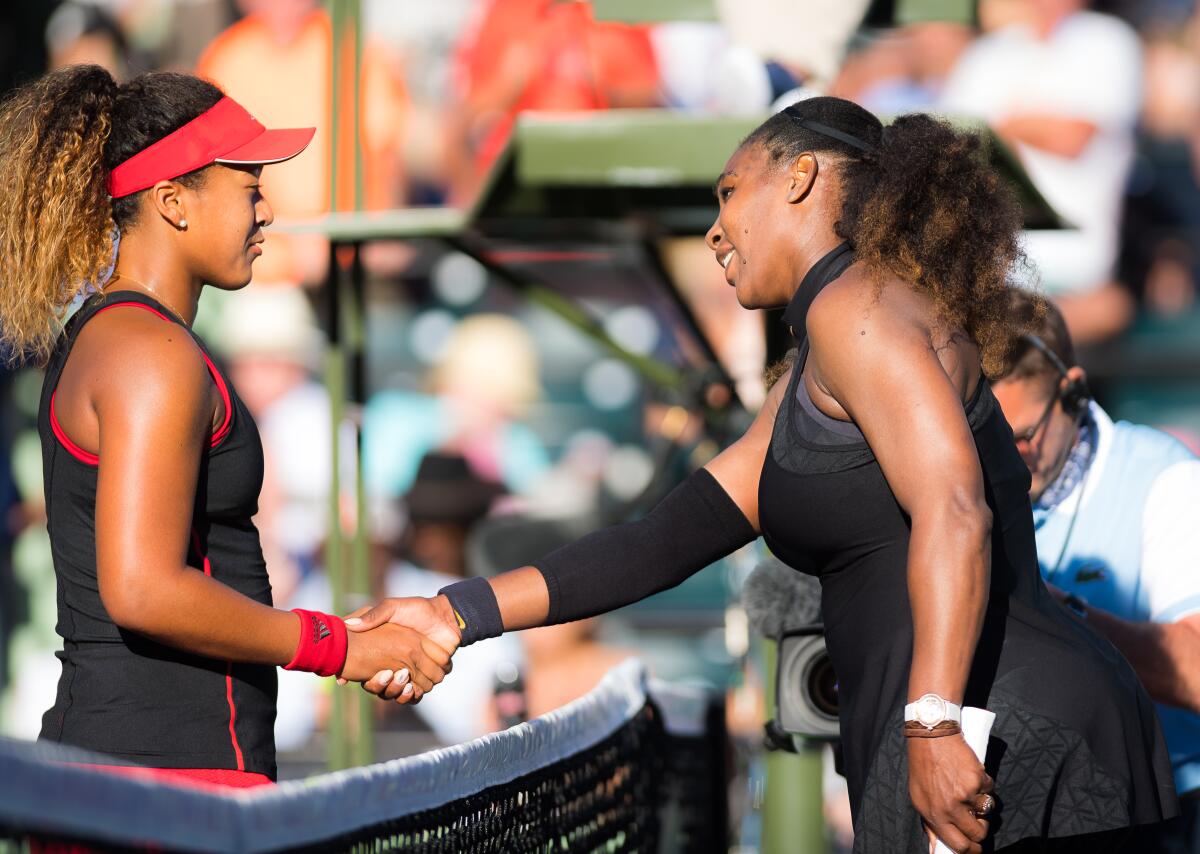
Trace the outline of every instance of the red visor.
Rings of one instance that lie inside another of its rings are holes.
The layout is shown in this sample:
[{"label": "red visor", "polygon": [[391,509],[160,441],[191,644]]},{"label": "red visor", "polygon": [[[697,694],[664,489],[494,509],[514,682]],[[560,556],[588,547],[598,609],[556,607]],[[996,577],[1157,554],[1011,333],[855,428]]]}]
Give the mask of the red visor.
[{"label": "red visor", "polygon": [[182,127],[123,162],[112,171],[108,180],[109,195],[115,199],[147,189],[159,181],[171,179],[213,163],[240,165],[270,164],[285,161],[301,153],[314,136],[315,128],[268,130],[230,97],[224,97],[211,108]]}]

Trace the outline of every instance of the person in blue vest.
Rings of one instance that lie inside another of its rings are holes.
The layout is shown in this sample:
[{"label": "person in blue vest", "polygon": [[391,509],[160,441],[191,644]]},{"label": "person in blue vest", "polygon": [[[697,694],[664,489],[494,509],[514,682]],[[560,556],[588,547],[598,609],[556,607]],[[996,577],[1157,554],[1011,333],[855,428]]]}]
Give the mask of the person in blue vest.
[{"label": "person in blue vest", "polygon": [[1031,491],[1039,563],[1049,589],[1062,603],[1122,651],[1157,704],[1181,802],[1181,815],[1136,839],[1135,850],[1143,852],[1200,852],[1200,460],[1178,440],[1160,430],[1113,419],[1092,399],[1061,314],[1051,305],[1039,321],[1035,298],[1016,289],[1010,297],[1012,316],[1031,322],[1037,333],[1013,336],[1002,376],[994,381],[994,393],[1012,427],[1017,446],[1031,473]]}]

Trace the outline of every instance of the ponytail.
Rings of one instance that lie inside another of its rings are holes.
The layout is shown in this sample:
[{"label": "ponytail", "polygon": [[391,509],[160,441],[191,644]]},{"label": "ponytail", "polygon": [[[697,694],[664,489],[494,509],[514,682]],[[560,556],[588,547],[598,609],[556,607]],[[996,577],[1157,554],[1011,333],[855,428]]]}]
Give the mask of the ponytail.
[{"label": "ponytail", "polygon": [[1001,372],[1015,320],[1007,310],[1012,277],[1025,261],[1018,241],[1023,215],[1014,191],[989,166],[981,136],[958,131],[945,121],[923,114],[904,115],[882,131],[876,155],[843,169],[844,207],[836,231],[854,246],[856,259],[877,277],[894,276],[913,284],[933,298],[943,322],[964,329],[980,348],[984,372],[993,377]]},{"label": "ponytail", "polygon": [[106,187],[105,146],[111,131],[111,115],[119,89],[111,74],[97,66],[76,66],[49,74],[15,92],[0,108],[0,230],[0,342],[12,362],[27,358],[43,363],[48,358],[65,312],[82,285],[96,280],[111,263],[114,230]]},{"label": "ponytail", "polygon": [[[103,275],[113,263],[114,236],[135,227],[144,196],[137,193],[112,201],[107,194],[107,177],[113,168],[199,116],[223,98],[219,87],[194,76],[169,72],[146,73],[120,86],[99,66],[75,66],[47,75],[17,91],[0,106],[0,238],[0,345],[12,362],[28,359],[44,363],[52,350],[66,311],[82,288],[104,286]],[[202,179],[205,167],[173,180],[196,187]]]}]

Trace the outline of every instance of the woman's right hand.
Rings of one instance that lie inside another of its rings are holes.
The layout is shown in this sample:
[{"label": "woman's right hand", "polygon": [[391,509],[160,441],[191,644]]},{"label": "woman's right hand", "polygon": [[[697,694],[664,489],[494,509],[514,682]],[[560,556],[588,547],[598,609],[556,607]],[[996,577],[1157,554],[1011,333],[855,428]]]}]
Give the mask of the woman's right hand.
[{"label": "woman's right hand", "polygon": [[971,749],[961,735],[934,738],[908,738],[909,779],[909,794],[914,806],[923,819],[930,838],[930,851],[938,838],[952,850],[961,854],[979,854],[988,831],[988,822],[972,812],[976,796],[992,792],[992,781]]},{"label": "woman's right hand", "polygon": [[365,683],[371,680],[402,686],[396,699],[401,703],[416,702],[442,680],[450,668],[450,653],[419,632],[409,627],[391,623],[386,623],[367,631],[347,633],[348,646],[346,662],[339,676],[341,680]]}]

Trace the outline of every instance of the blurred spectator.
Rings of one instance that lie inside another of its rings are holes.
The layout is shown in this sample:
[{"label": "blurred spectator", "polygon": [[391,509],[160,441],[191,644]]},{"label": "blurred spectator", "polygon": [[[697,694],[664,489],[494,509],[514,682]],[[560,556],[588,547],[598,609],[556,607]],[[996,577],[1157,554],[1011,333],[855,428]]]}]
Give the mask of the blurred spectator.
[{"label": "blurred spectator", "polygon": [[127,79],[131,75],[128,63],[129,47],[117,21],[107,10],[92,3],[69,0],[55,10],[46,27],[46,40],[49,57],[49,69],[55,69],[77,64],[95,64],[105,68],[119,81]]},{"label": "blurred spectator", "polygon": [[455,198],[469,202],[482,175],[502,150],[518,114],[525,111],[585,111],[614,108],[655,106],[659,101],[658,73],[648,28],[594,20],[591,3],[544,0],[483,0],[464,34],[456,55],[455,82],[461,105],[454,127],[459,147]]},{"label": "blurred spectator", "polygon": [[776,100],[787,96],[787,104],[814,93],[806,70],[768,56],[761,56],[752,49],[733,41],[727,29],[718,23],[689,22],[663,22],[652,29],[651,36],[660,77],[661,96],[665,106],[720,115],[761,116]]},{"label": "blurred spectator", "polygon": [[[502,637],[519,638],[527,662],[523,669],[508,668],[498,674],[496,702],[487,715],[493,728],[542,715],[588,693],[613,666],[636,653],[603,643],[597,638],[602,619],[594,618],[566,624],[527,630]],[[537,516],[516,514],[492,516],[476,525],[469,542],[469,561],[474,574],[487,576],[528,564],[596,528],[597,520],[590,512],[574,515]]]},{"label": "blurred spectator", "polygon": [[892,115],[932,109],[939,101],[947,78],[975,36],[974,30],[966,24],[952,21],[921,21],[886,32],[870,44],[849,55],[828,94],[853,100],[877,114]]},{"label": "blurred spectator", "polygon": [[214,339],[229,362],[229,377],[257,422],[264,450],[264,482],[255,523],[259,529],[276,606],[285,608],[296,585],[311,570],[326,535],[329,491],[331,482],[331,418],[328,392],[314,377],[321,360],[323,342],[306,295],[295,288],[255,285],[225,299]]},{"label": "blurred spectator", "polygon": [[1084,0],[985,0],[979,14],[985,27],[998,27],[968,47],[947,82],[940,106],[949,113],[983,116],[1017,152],[1035,184],[1055,210],[1076,229],[1026,232],[1026,248],[1047,292],[1058,302],[1078,343],[1106,339],[1126,327],[1132,318],[1132,299],[1113,279],[1121,204],[1133,152],[1133,131],[1141,101],[1142,57],[1137,35],[1118,19],[1084,10]]},{"label": "blurred spectator", "polygon": [[[23,620],[23,597],[18,596],[18,590],[12,564],[12,551],[13,539],[18,526],[18,496],[12,474],[11,459],[12,447],[8,419],[0,419],[0,695],[8,682],[9,661],[7,652],[10,638],[18,622]],[[11,372],[5,367],[0,365],[0,400],[4,401],[6,411],[10,409]]]},{"label": "blurred spectator", "polygon": [[609,670],[636,653],[632,650],[611,646],[599,640],[597,635],[601,622],[599,617],[558,625],[541,627],[520,632],[519,636],[527,661],[523,682],[526,715],[530,718],[541,716],[583,696],[594,688]]},{"label": "blurred spectator", "polygon": [[[331,114],[332,58],[332,23],[318,0],[237,0],[246,17],[221,34],[203,54],[195,71],[214,81],[266,123],[288,127],[316,125],[318,132],[304,161],[279,164],[263,178],[264,191],[278,218],[311,218],[330,211],[353,209],[355,153],[351,144],[354,111],[351,107],[353,73],[344,75],[347,88],[336,124]],[[364,201],[366,209],[387,209],[400,203],[403,196],[399,164],[407,101],[397,61],[368,37],[363,48],[360,97]],[[321,281],[329,259],[325,240],[277,233],[255,269],[256,282],[311,283]],[[330,201],[330,160],[334,132],[338,134],[340,183],[334,205]]]},{"label": "blurred spectator", "polygon": [[716,0],[720,21],[734,43],[751,51],[760,58],[777,62],[786,67],[798,80],[806,80],[822,91],[836,76],[843,59],[845,47],[867,11],[869,0],[810,0],[801,4],[790,0]]},{"label": "blurred spectator", "polygon": [[[505,490],[496,483],[479,477],[460,454],[432,452],[421,459],[415,481],[403,500],[409,522],[397,548],[398,560],[388,568],[383,585],[385,596],[434,596],[443,587],[466,576],[467,541],[471,532]],[[488,713],[500,668],[520,668],[524,658],[516,635],[507,635],[467,647],[454,655],[454,672],[415,708],[444,744],[459,743],[496,729]]]},{"label": "blurred spectator", "polygon": [[369,490],[376,496],[396,497],[407,491],[416,474],[421,457],[433,448],[450,449],[462,454],[480,476],[503,484],[510,493],[526,494],[549,467],[548,453],[533,432],[519,420],[541,394],[537,354],[530,336],[516,320],[500,315],[476,315],[461,322],[454,330],[430,376],[430,394],[398,390],[379,391],[368,403],[364,419],[364,453]]},{"label": "blurred spectator", "polygon": [[[460,454],[435,451],[421,457],[413,483],[401,500],[406,521],[395,541],[387,543],[388,563],[377,575],[371,598],[377,600],[385,596],[434,596],[444,586],[467,576],[467,542],[472,531],[504,491],[500,485],[478,476]],[[415,708],[416,714],[443,744],[457,744],[494,730],[494,722],[489,713],[497,672],[502,667],[522,667],[523,653],[515,635],[507,635],[465,648],[454,655],[454,672]],[[279,672],[280,700],[275,736],[281,750],[295,749],[305,743],[322,720],[321,684],[296,672]],[[294,595],[294,606],[328,610],[332,598],[326,574],[317,572],[306,577]],[[388,708],[401,716],[411,711]]]},{"label": "blurred spectator", "polygon": [[1193,306],[1200,274],[1200,19],[1193,7],[1164,9],[1152,3],[1158,14],[1146,20],[1146,64],[1145,97],[1137,159],[1130,184],[1123,230],[1122,275],[1141,293],[1147,307],[1157,315],[1169,316],[1183,313]]},{"label": "blurred spectator", "polygon": [[[49,539],[46,529],[40,441],[35,429],[26,426],[14,438],[12,450],[12,476],[20,503],[11,516],[16,534],[12,549],[13,578],[24,607],[9,635],[8,654],[9,681],[0,704],[0,730],[7,735],[30,740],[35,739],[40,731],[42,714],[53,704],[61,667],[55,656],[63,644],[55,629],[57,618],[57,588]],[[27,388],[40,384],[39,375],[26,373],[17,382]]]}]

